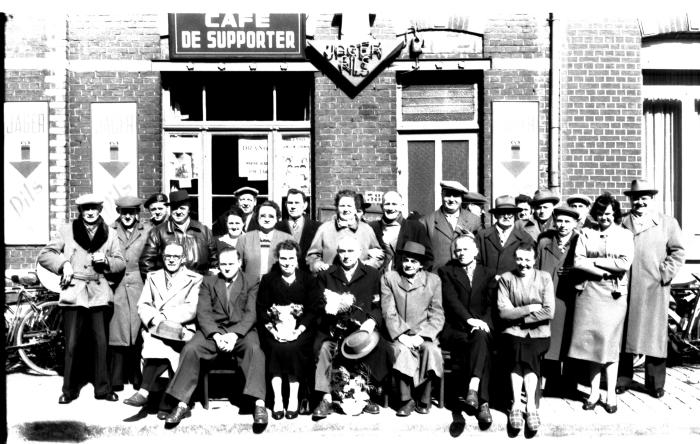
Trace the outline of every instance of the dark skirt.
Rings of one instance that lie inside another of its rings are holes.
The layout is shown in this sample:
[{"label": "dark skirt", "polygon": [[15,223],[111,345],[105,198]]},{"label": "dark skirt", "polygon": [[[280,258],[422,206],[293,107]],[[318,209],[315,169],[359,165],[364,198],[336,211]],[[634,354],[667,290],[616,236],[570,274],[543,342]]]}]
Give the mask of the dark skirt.
[{"label": "dark skirt", "polygon": [[521,337],[508,334],[503,334],[504,357],[509,366],[509,370],[513,370],[516,366],[520,366],[524,370],[529,369],[539,377],[541,374],[541,362],[550,345],[550,337],[543,338]]},{"label": "dark skirt", "polygon": [[260,336],[262,340],[261,343],[266,359],[267,368],[269,377],[282,376],[287,376],[298,381],[302,380],[306,375],[313,362],[312,348],[315,335],[314,331],[306,330],[294,342],[278,342],[263,326]]}]

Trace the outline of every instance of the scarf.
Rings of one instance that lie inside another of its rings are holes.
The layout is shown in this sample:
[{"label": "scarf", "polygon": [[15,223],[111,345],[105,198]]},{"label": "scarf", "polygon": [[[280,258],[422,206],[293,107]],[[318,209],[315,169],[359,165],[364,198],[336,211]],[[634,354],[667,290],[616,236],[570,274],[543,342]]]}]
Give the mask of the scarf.
[{"label": "scarf", "polygon": [[108,227],[100,215],[96,223],[97,228],[92,239],[91,240],[84,223],[83,220],[79,218],[73,221],[72,225],[73,237],[78,245],[89,253],[93,253],[99,250],[108,240]]},{"label": "scarf", "polygon": [[342,220],[336,216],[335,220],[336,230],[340,231],[340,230],[344,228],[348,228],[353,232],[357,231],[359,225],[359,221],[356,217],[351,221],[346,221]]}]

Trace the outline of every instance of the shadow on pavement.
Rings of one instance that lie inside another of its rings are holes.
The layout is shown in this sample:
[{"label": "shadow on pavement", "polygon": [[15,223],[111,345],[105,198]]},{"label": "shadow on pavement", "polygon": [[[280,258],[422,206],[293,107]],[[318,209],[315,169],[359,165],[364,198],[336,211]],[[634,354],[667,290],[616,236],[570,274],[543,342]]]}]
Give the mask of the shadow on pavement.
[{"label": "shadow on pavement", "polygon": [[29,441],[52,442],[81,442],[89,439],[94,435],[94,431],[84,423],[75,421],[38,421],[22,424],[19,428],[20,434]]}]

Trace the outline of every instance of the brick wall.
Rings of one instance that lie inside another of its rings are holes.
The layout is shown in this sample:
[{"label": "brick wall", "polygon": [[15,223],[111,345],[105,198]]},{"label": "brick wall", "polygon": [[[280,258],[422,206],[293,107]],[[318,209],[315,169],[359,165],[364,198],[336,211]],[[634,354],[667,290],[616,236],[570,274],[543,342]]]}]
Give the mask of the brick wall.
[{"label": "brick wall", "polygon": [[626,203],[622,191],[628,187],[631,180],[638,177],[641,172],[642,116],[642,77],[640,57],[641,39],[637,23],[633,20],[618,19],[592,22],[584,21],[569,21],[566,28],[567,36],[562,81],[562,191],[565,195],[578,192],[594,197],[605,191],[610,192]]}]

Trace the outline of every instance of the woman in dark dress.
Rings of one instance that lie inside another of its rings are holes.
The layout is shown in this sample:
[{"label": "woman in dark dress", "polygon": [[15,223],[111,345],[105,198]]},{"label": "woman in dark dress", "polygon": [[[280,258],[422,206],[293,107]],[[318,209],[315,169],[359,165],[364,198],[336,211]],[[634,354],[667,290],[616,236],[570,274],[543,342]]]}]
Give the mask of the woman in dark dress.
[{"label": "woman in dark dress", "polygon": [[308,365],[313,362],[312,346],[315,335],[315,314],[320,296],[316,281],[308,274],[298,268],[299,245],[293,240],[284,240],[275,247],[275,255],[277,262],[271,269],[269,273],[263,276],[260,282],[257,299],[257,311],[260,328],[259,333],[266,356],[267,368],[274,394],[273,419],[280,419],[285,416],[282,392],[282,378],[286,377],[289,384],[289,397],[286,412],[286,419],[295,419],[298,414],[298,396],[300,381],[310,372]]}]

